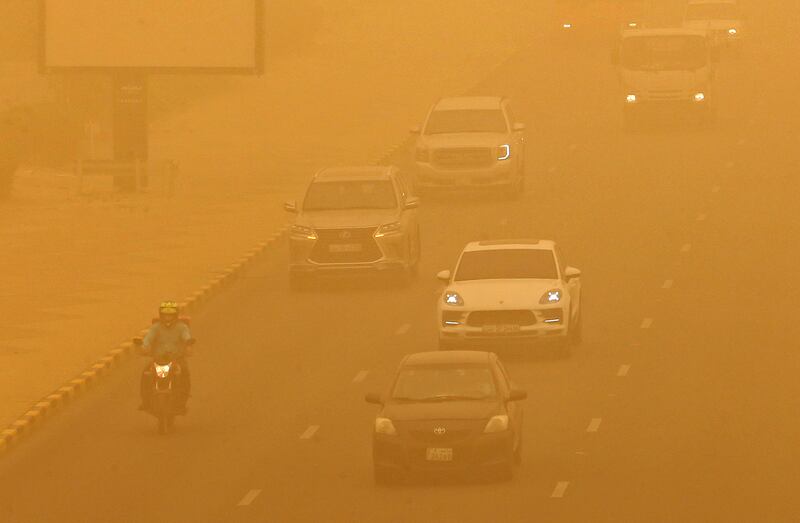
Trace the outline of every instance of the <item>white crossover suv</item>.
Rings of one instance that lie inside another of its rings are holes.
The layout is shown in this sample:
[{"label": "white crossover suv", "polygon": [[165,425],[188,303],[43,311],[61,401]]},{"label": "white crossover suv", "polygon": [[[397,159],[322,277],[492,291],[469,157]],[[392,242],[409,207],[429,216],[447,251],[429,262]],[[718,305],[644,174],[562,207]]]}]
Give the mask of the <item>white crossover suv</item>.
[{"label": "white crossover suv", "polygon": [[448,284],[438,301],[438,316],[440,348],[447,349],[472,342],[480,344],[493,340],[555,340],[566,351],[571,342],[579,342],[581,334],[581,271],[566,264],[555,243],[549,240],[498,240],[469,243],[463,250],[454,271],[441,271],[437,277]]},{"label": "white crossover suv", "polygon": [[431,108],[422,127],[413,127],[412,132],[418,134],[415,150],[415,159],[417,168],[416,185],[421,190],[455,188],[504,188],[508,196],[518,196],[524,190],[525,170],[524,125],[516,121],[508,99],[500,97],[455,97],[442,99]]}]

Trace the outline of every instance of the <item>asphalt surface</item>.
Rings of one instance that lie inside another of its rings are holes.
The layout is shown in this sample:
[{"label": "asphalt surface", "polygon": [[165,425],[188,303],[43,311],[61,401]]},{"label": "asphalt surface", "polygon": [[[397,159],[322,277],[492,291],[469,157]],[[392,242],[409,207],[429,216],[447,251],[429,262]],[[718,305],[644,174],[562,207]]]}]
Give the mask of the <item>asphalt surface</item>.
[{"label": "asphalt surface", "polygon": [[[285,245],[195,319],[194,395],[189,416],[179,420],[174,434],[158,436],[153,419],[136,411],[139,361],[126,365],[0,462],[0,520],[9,522],[58,521],[456,521],[796,521],[800,506],[797,495],[800,425],[796,420],[800,399],[798,325],[793,320],[800,280],[793,262],[800,225],[796,214],[799,76],[792,60],[800,49],[791,29],[800,7],[774,0],[749,13],[751,37],[742,58],[725,57],[719,68],[719,119],[710,130],[668,121],[632,135],[622,132],[616,77],[606,45],[536,43],[493,71],[475,92],[511,96],[520,119],[528,124],[528,191],[520,201],[506,202],[496,198],[448,196],[425,200],[421,213],[424,254],[419,280],[406,289],[378,280],[332,282],[313,292],[291,293],[287,287]],[[371,476],[370,429],[376,408],[363,402],[363,393],[383,390],[403,354],[436,348],[435,306],[438,270],[451,267],[462,245],[474,239],[522,236],[552,238],[561,243],[570,264],[583,270],[584,340],[569,359],[559,358],[544,348],[500,353],[516,383],[528,392],[523,461],[511,483],[471,480],[374,487]]]}]

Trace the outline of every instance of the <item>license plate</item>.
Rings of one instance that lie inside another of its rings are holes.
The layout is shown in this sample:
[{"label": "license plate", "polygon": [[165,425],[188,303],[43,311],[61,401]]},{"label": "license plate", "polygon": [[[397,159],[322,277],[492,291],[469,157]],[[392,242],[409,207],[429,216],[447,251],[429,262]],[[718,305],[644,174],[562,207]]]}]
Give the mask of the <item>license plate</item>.
[{"label": "license plate", "polygon": [[453,448],[426,448],[426,460],[431,461],[448,462],[453,460]]},{"label": "license plate", "polygon": [[520,332],[520,326],[511,324],[504,324],[500,325],[487,325],[483,326],[483,333],[488,334],[504,334],[515,333]]},{"label": "license plate", "polygon": [[358,243],[352,244],[333,244],[329,245],[329,252],[334,253],[343,253],[362,252],[362,245]]}]

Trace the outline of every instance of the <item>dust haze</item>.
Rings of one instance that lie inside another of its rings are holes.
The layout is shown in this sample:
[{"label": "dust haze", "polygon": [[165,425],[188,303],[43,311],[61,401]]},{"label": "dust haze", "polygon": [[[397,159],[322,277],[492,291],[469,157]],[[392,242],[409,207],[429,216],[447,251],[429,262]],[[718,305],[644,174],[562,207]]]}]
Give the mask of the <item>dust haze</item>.
[{"label": "dust haze", "polygon": [[797,271],[798,207],[800,4],[787,0],[113,0],[3,0],[0,4],[0,459],[0,522],[172,522],[795,521],[798,515],[800,368]]}]

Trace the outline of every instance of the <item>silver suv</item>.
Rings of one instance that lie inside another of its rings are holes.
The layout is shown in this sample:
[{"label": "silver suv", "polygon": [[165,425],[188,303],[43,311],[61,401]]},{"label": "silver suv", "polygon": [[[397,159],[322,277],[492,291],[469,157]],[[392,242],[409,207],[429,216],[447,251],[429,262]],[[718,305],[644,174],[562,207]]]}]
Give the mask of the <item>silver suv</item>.
[{"label": "silver suv", "polygon": [[508,100],[501,97],[457,97],[442,99],[431,108],[422,128],[416,127],[411,131],[419,135],[416,141],[415,158],[417,169],[416,185],[421,189],[467,187],[479,188],[496,187],[505,189],[509,196],[517,196],[523,191],[525,182],[524,169],[525,158],[524,141],[524,125],[516,121]]},{"label": "silver suv", "polygon": [[321,273],[356,271],[394,271],[398,274],[407,277],[415,273],[420,259],[420,239],[417,212],[419,201],[411,192],[405,176],[395,166],[330,168],[320,171],[313,177],[301,206],[294,202],[287,202],[284,209],[297,215],[289,240],[290,259],[289,266],[290,282],[293,288],[303,287],[309,276]]}]

